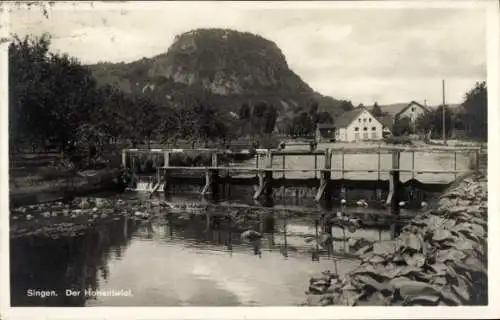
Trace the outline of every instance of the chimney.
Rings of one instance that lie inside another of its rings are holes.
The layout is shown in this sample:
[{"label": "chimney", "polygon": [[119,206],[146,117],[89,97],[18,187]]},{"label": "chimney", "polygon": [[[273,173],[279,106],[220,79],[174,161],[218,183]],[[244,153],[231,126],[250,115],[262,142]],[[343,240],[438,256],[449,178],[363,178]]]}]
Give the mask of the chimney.
[{"label": "chimney", "polygon": [[424,106],[427,107],[427,99],[424,99]]}]

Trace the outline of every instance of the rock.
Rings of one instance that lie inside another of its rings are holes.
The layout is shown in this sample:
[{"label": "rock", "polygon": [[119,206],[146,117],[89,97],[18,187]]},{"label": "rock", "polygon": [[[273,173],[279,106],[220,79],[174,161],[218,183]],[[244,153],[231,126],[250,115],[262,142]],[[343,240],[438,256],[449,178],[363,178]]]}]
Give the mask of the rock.
[{"label": "rock", "polygon": [[240,238],[244,241],[250,242],[258,240],[262,238],[262,234],[254,230],[245,230],[240,236]]},{"label": "rock", "polygon": [[442,263],[446,263],[448,261],[459,261],[465,258],[466,256],[464,253],[456,249],[448,249],[446,250],[442,250],[438,251],[436,258],[437,261]]},{"label": "rock", "polygon": [[103,214],[110,215],[114,213],[115,212],[114,209],[102,209],[101,211]]},{"label": "rock", "polygon": [[90,208],[92,204],[90,203],[89,199],[85,198],[82,198],[78,204],[79,208],[82,209],[88,209]]},{"label": "rock", "polygon": [[403,257],[408,266],[410,266],[420,268],[423,266],[424,266],[426,259],[424,255],[422,253],[418,252],[413,254],[407,253],[403,254]]},{"label": "rock", "polygon": [[395,252],[396,247],[395,244],[387,241],[382,241],[384,242],[377,242],[373,243],[373,248],[372,252],[377,255],[386,256]]},{"label": "rock", "polygon": [[46,218],[51,217],[51,213],[47,211],[45,212],[44,213],[43,211],[42,216]]},{"label": "rock", "polygon": [[410,249],[413,251],[417,251],[415,252],[421,251],[421,247],[422,248],[420,239],[414,234],[412,233],[405,233],[400,236],[401,243],[404,248],[406,249]]},{"label": "rock", "polygon": [[137,217],[144,217],[145,215],[143,212],[137,211],[133,214]]},{"label": "rock", "polygon": [[95,197],[94,202],[97,208],[102,208],[110,205],[110,201],[104,198],[96,198]]},{"label": "rock", "polygon": [[31,220],[34,218],[31,214],[27,214],[26,216],[26,220],[30,221]]},{"label": "rock", "polygon": [[431,284],[418,281],[411,280],[407,278],[403,277],[400,277],[390,280],[390,285],[399,290],[402,297],[412,296],[427,295],[438,295],[439,297],[440,292],[439,288]]},{"label": "rock", "polygon": [[433,235],[432,240],[437,242],[453,239],[451,232],[449,230],[441,229],[437,229],[439,230],[435,230]]},{"label": "rock", "polygon": [[101,218],[103,219],[108,217],[109,216],[105,213],[102,213],[100,217]]},{"label": "rock", "polygon": [[437,305],[440,300],[441,297],[437,295],[416,295],[418,296],[414,296],[408,297],[406,298],[404,304],[406,306],[433,306]]}]

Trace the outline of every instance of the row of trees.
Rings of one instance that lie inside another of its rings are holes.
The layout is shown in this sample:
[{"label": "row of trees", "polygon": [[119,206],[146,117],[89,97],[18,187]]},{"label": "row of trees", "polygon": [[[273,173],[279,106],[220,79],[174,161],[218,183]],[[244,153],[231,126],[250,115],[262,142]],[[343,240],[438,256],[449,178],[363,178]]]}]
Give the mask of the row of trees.
[{"label": "row of trees", "polygon": [[97,151],[109,142],[127,141],[134,145],[160,137],[168,137],[172,140],[183,138],[193,141],[205,141],[218,138],[224,139],[228,137],[229,129],[222,119],[216,115],[216,109],[208,103],[197,100],[181,107],[175,106],[167,101],[161,104],[144,94],[126,93],[112,86],[97,86],[90,70],[75,59],[63,54],[49,53],[50,36],[44,35],[38,38],[26,37],[22,39],[15,37],[9,47],[9,111],[10,149],[15,151],[27,145],[34,146],[55,145],[64,155],[80,154],[84,151]]},{"label": "row of trees", "polygon": [[334,120],[331,114],[327,111],[320,111],[319,107],[317,102],[312,102],[308,110],[295,113],[289,118],[285,118],[280,128],[280,133],[292,136],[293,137],[305,137],[309,136],[314,135],[316,128],[317,124],[332,124]]}]

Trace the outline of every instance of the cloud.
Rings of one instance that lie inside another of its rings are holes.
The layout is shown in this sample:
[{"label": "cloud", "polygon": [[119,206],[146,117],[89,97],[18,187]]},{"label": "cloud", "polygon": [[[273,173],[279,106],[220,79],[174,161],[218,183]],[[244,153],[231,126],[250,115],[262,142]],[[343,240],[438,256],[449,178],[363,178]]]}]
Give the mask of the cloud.
[{"label": "cloud", "polygon": [[153,56],[165,52],[177,34],[197,28],[227,28],[255,33],[275,42],[282,50],[290,67],[317,91],[337,97],[343,97],[369,104],[374,100],[387,101],[405,101],[438,96],[435,89],[443,78],[456,84],[449,89],[450,99],[460,100],[467,89],[476,82],[486,78],[485,10],[480,8],[456,9],[332,9],[248,8],[232,3],[163,3],[144,4],[141,10],[133,10],[126,4],[116,4],[112,7],[101,4],[81,10],[51,10],[49,19],[44,19],[39,12],[15,12],[11,18],[11,30],[19,34],[37,34],[48,32],[54,36],[53,48],[77,57],[83,62],[90,63],[101,61],[125,62]]}]

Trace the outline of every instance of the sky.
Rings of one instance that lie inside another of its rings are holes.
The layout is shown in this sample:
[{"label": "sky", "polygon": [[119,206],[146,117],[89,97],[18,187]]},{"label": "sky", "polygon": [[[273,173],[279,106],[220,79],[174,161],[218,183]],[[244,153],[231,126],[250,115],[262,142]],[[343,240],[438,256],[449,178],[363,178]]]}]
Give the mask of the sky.
[{"label": "sky", "polygon": [[276,43],[284,54],[290,68],[314,89],[322,94],[367,105],[415,101],[436,105],[442,102],[441,80],[446,79],[446,103],[461,103],[466,92],[478,81],[486,81],[486,22],[485,9],[476,5],[440,7],[436,5],[430,8],[422,3],[411,8],[401,5],[367,5],[360,2],[348,5],[340,3],[292,3],[275,5],[263,3],[193,3],[126,3],[114,2],[110,4],[95,3],[57,4],[48,11],[48,20],[36,9],[15,9],[10,13],[10,32],[23,36],[29,34],[37,36],[48,31],[52,36],[52,51],[67,53],[80,59],[83,63],[110,62],[129,62],[145,57],[151,57],[166,52],[177,34],[198,28],[226,28],[258,34]]}]

